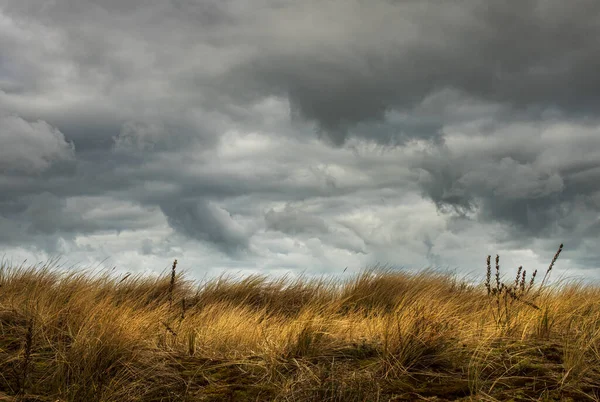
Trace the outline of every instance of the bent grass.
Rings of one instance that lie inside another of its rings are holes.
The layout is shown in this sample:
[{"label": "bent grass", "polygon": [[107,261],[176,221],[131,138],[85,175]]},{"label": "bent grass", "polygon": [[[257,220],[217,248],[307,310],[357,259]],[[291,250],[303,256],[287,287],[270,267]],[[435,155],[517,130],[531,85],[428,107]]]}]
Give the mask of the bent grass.
[{"label": "bent grass", "polygon": [[536,282],[537,271],[530,275],[520,266],[509,284],[504,284],[497,255],[493,269],[488,256],[484,283],[480,287],[458,282],[455,277],[430,271],[414,274],[375,266],[348,280],[252,277],[238,279],[222,277],[198,285],[185,279],[174,263],[169,274],[153,279],[129,274],[122,278],[89,275],[84,272],[61,272],[48,266],[0,267],[0,400],[121,401],[218,401],[223,400],[326,401],[452,400],[600,400],[600,288],[573,283],[549,286],[548,277],[560,253],[561,245],[539,286]]}]

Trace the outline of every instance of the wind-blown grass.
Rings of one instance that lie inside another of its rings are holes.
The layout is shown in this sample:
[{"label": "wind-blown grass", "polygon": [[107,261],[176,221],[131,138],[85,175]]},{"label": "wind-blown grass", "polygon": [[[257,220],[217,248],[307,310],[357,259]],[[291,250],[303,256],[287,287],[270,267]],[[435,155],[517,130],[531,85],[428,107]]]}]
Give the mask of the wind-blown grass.
[{"label": "wind-blown grass", "polygon": [[[488,257],[487,275],[479,287],[460,282],[451,276],[430,271],[414,274],[382,268],[369,269],[347,280],[246,277],[239,280],[222,277],[198,285],[174,270],[156,279],[132,275],[121,277],[90,275],[82,271],[63,272],[49,267],[0,267],[0,400],[99,401],[218,401],[222,400],[333,401],[445,400],[600,400],[600,288],[575,282],[547,286],[547,274],[539,285],[520,268],[509,284],[502,282],[498,257],[494,272]],[[557,253],[546,275],[559,257]]]}]

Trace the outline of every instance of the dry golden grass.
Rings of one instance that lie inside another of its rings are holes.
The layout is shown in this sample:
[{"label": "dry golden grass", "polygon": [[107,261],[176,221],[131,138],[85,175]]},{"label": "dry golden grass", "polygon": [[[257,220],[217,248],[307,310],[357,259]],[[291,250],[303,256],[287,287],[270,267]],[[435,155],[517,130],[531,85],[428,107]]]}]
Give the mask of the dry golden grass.
[{"label": "dry golden grass", "polygon": [[275,279],[254,276],[236,280],[223,277],[201,284],[192,283],[176,272],[176,262],[168,274],[155,280],[133,275],[124,278],[94,275],[81,271],[65,273],[47,266],[0,267],[0,400],[95,401],[255,401],[524,400],[600,400],[600,288],[576,283],[546,286],[547,275],[539,285],[521,269],[504,284],[497,257],[494,270],[488,257],[488,272],[481,286],[468,285],[451,276],[428,271],[415,275],[383,268],[369,269],[348,280]]}]

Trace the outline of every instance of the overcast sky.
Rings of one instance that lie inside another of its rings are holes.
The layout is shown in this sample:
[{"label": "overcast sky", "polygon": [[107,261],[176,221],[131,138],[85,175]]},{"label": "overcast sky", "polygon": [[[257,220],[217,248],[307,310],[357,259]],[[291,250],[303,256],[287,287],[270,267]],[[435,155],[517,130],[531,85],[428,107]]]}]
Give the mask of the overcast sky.
[{"label": "overcast sky", "polygon": [[504,268],[545,269],[561,241],[566,246],[555,270],[566,275],[600,279],[600,2],[596,0],[447,1],[399,0],[0,0],[0,254],[8,261],[38,261],[60,255],[65,262],[87,266],[96,264],[136,272],[160,272],[178,257],[181,267],[197,278],[223,272],[280,274],[306,272],[311,274],[353,272],[377,263],[412,269],[431,267],[484,275],[486,255],[499,253]]}]

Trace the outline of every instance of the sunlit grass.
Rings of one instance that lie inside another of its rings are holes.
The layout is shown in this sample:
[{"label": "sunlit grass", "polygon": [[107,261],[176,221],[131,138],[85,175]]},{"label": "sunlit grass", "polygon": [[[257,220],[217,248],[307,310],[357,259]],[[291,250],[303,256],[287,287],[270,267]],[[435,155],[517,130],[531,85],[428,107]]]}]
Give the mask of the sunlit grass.
[{"label": "sunlit grass", "polygon": [[[510,275],[512,281],[503,283],[497,258],[494,270],[488,257],[487,273],[483,269],[481,285],[464,284],[451,276],[430,271],[414,274],[382,268],[368,269],[349,279],[296,279],[255,276],[238,279],[222,277],[199,284],[185,279],[173,264],[172,270],[160,278],[99,276],[80,271],[65,272],[48,266],[0,268],[0,400],[102,401],[261,400],[300,401],[348,401],[417,400],[435,396],[442,400],[600,400],[600,287],[567,282],[550,286],[521,270]],[[545,274],[549,274],[559,255],[559,250]]]}]

